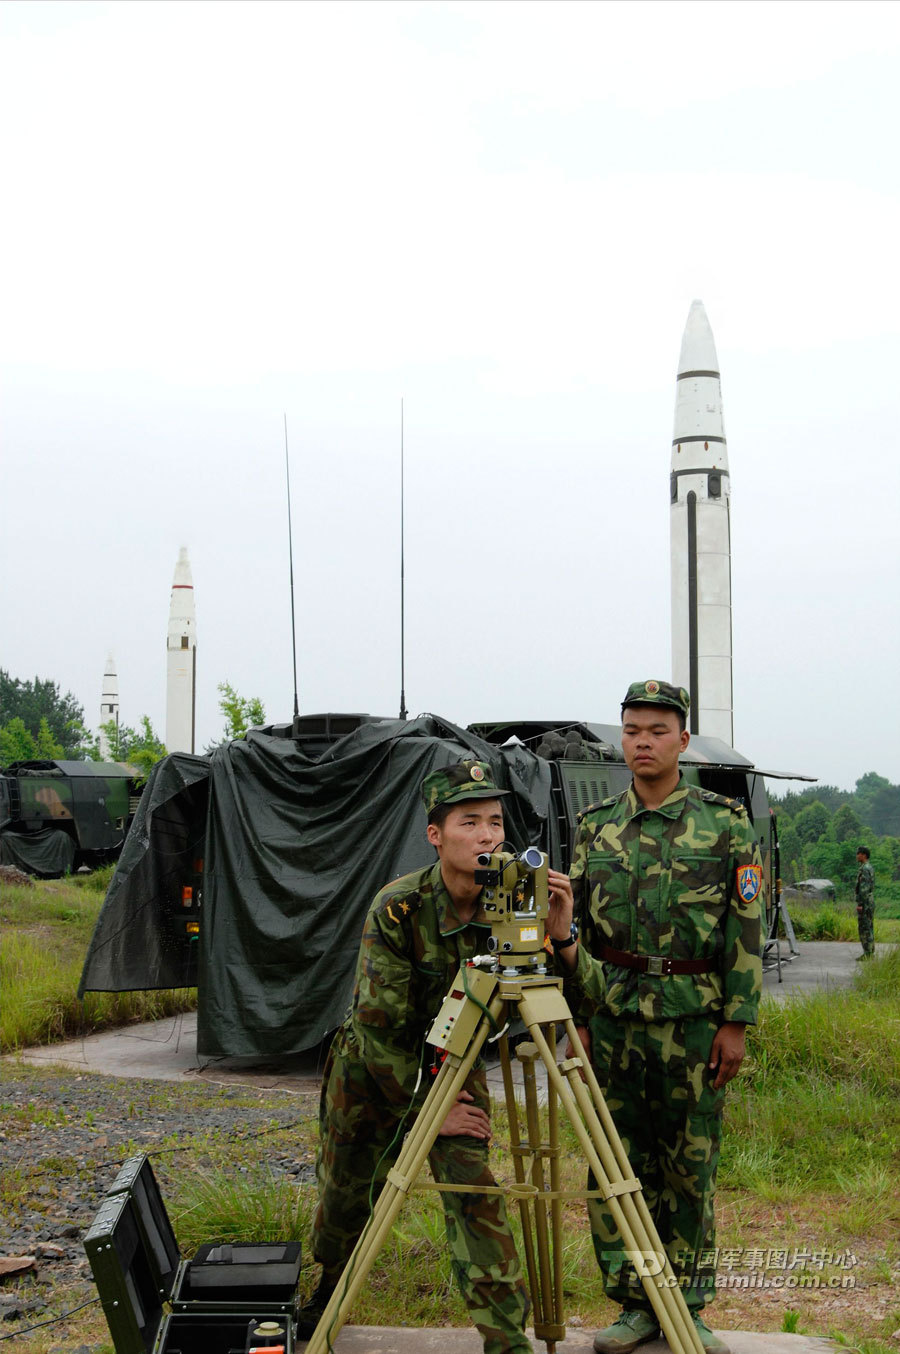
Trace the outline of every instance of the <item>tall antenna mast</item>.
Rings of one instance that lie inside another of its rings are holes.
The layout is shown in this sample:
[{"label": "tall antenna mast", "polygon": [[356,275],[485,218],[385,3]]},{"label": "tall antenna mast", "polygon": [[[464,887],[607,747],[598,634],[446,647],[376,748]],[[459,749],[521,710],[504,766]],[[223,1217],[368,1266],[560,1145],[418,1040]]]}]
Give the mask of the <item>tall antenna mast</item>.
[{"label": "tall antenna mast", "polygon": [[399,719],[406,721],[407,713],[405,694],[405,553],[404,472],[404,401],[401,397],[401,454],[400,458],[401,500],[401,550],[400,567],[401,603],[401,687]]},{"label": "tall antenna mast", "polygon": [[296,638],[292,541],[291,504],[288,446],[286,411],[284,417],[285,463],[287,494],[289,545],[290,590],[291,608],[291,619],[293,662],[293,714],[295,722],[299,716],[297,670]]}]

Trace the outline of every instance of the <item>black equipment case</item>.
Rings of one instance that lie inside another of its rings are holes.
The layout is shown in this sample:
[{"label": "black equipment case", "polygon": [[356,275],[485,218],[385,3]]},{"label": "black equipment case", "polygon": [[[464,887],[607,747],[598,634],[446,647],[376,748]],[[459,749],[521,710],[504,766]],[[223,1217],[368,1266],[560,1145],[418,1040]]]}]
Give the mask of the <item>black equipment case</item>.
[{"label": "black equipment case", "polygon": [[289,1354],[294,1352],[294,1314],[300,1267],[300,1243],[246,1243],[202,1246],[193,1261],[183,1260],[148,1157],[140,1155],[128,1159],[110,1188],[85,1238],[85,1247],[117,1354],[243,1354],[250,1345],[249,1332],[262,1322],[275,1323],[285,1334],[271,1337]]}]

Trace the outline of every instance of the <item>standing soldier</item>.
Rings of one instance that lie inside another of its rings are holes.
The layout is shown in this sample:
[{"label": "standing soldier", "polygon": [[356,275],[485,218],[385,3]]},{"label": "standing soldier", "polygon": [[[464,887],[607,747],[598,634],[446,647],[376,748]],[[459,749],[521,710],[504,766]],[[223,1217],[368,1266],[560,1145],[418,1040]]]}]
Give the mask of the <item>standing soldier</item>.
[{"label": "standing soldier", "polygon": [[[738,1071],[744,1055],[745,1025],[755,1022],[761,987],[761,866],[747,813],[737,802],[685,783],[677,761],[688,744],[688,692],[658,680],[632,683],[623,702],[622,748],[633,778],[628,790],[584,811],[576,837],[571,872],[576,928],[563,890],[557,889],[547,924],[576,1024],[672,1265],[705,1350],[728,1354],[728,1346],[706,1327],[701,1314],[715,1287],[714,1193],[724,1087]],[[606,1206],[597,1199],[588,1201],[592,1233],[607,1295],[624,1308],[617,1321],[594,1336],[596,1354],[626,1354],[659,1335],[659,1326]]]},{"label": "standing soldier", "polygon": [[857,851],[858,873],[855,888],[856,907],[858,919],[858,932],[863,954],[857,957],[857,961],[874,957],[874,872],[870,862],[870,850],[864,845],[860,845]]},{"label": "standing soldier", "polygon": [[[501,797],[488,764],[470,760],[428,774],[421,788],[428,818],[427,839],[437,849],[438,863],[396,880],[377,895],[368,914],[360,950],[352,1008],[333,1041],[323,1079],[320,1113],[320,1144],[317,1167],[320,1200],[313,1226],[313,1254],[323,1268],[318,1288],[300,1314],[297,1334],[308,1339],[336,1286],[387,1175],[401,1149],[404,1133],[430,1090],[426,1036],[458,969],[487,948],[488,928],[475,922],[481,890],[474,880],[478,854],[497,851],[505,836]],[[437,1181],[471,1185],[473,1191],[442,1193],[454,1274],[488,1354],[531,1354],[532,1345],[523,1332],[529,1304],[502,1197],[477,1191],[495,1184],[487,1160],[490,1135],[489,1098],[483,1065],[479,1061],[444,1123],[428,1160]],[[571,893],[567,877],[550,871],[550,883]]]}]

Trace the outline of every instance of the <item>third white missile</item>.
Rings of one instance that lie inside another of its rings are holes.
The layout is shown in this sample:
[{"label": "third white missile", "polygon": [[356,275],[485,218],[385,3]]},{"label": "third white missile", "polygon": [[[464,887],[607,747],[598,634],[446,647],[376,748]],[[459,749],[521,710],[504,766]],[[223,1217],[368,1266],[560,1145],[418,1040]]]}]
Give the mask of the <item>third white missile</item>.
[{"label": "third white missile", "polygon": [[98,735],[101,760],[113,760],[113,754],[118,755],[118,747],[113,748],[103,726],[112,721],[118,728],[119,720],[119,699],[116,668],[113,655],[109,654],[104,673],[101,700],[100,730]]}]

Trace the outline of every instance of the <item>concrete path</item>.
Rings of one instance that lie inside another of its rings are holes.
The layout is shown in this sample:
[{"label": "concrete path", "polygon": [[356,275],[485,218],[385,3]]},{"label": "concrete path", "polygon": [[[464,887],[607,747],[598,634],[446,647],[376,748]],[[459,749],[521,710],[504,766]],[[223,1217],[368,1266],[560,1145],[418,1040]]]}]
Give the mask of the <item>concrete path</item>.
[{"label": "concrete path", "polygon": [[[421,1329],[378,1327],[345,1327],[334,1342],[335,1354],[430,1354],[481,1354],[482,1342],[475,1330],[459,1328]],[[719,1333],[734,1354],[829,1354],[837,1348],[829,1339],[774,1332],[762,1334],[740,1331]],[[588,1354],[592,1353],[593,1329],[569,1328],[565,1340],[557,1345],[558,1354]],[[670,1347],[663,1338],[640,1346],[641,1354],[668,1354]],[[529,1332],[536,1354],[546,1349],[544,1342],[534,1340],[533,1332]],[[298,1348],[306,1348],[302,1341]]]},{"label": "concrete path", "polygon": [[[818,942],[800,941],[800,954],[785,962],[790,952],[786,942],[781,942],[781,982],[774,964],[774,954],[767,957],[764,973],[764,993],[778,999],[822,989],[831,990],[850,985],[859,966],[861,947],[858,942]],[[892,947],[886,944],[878,944],[875,951],[880,955]]]}]

